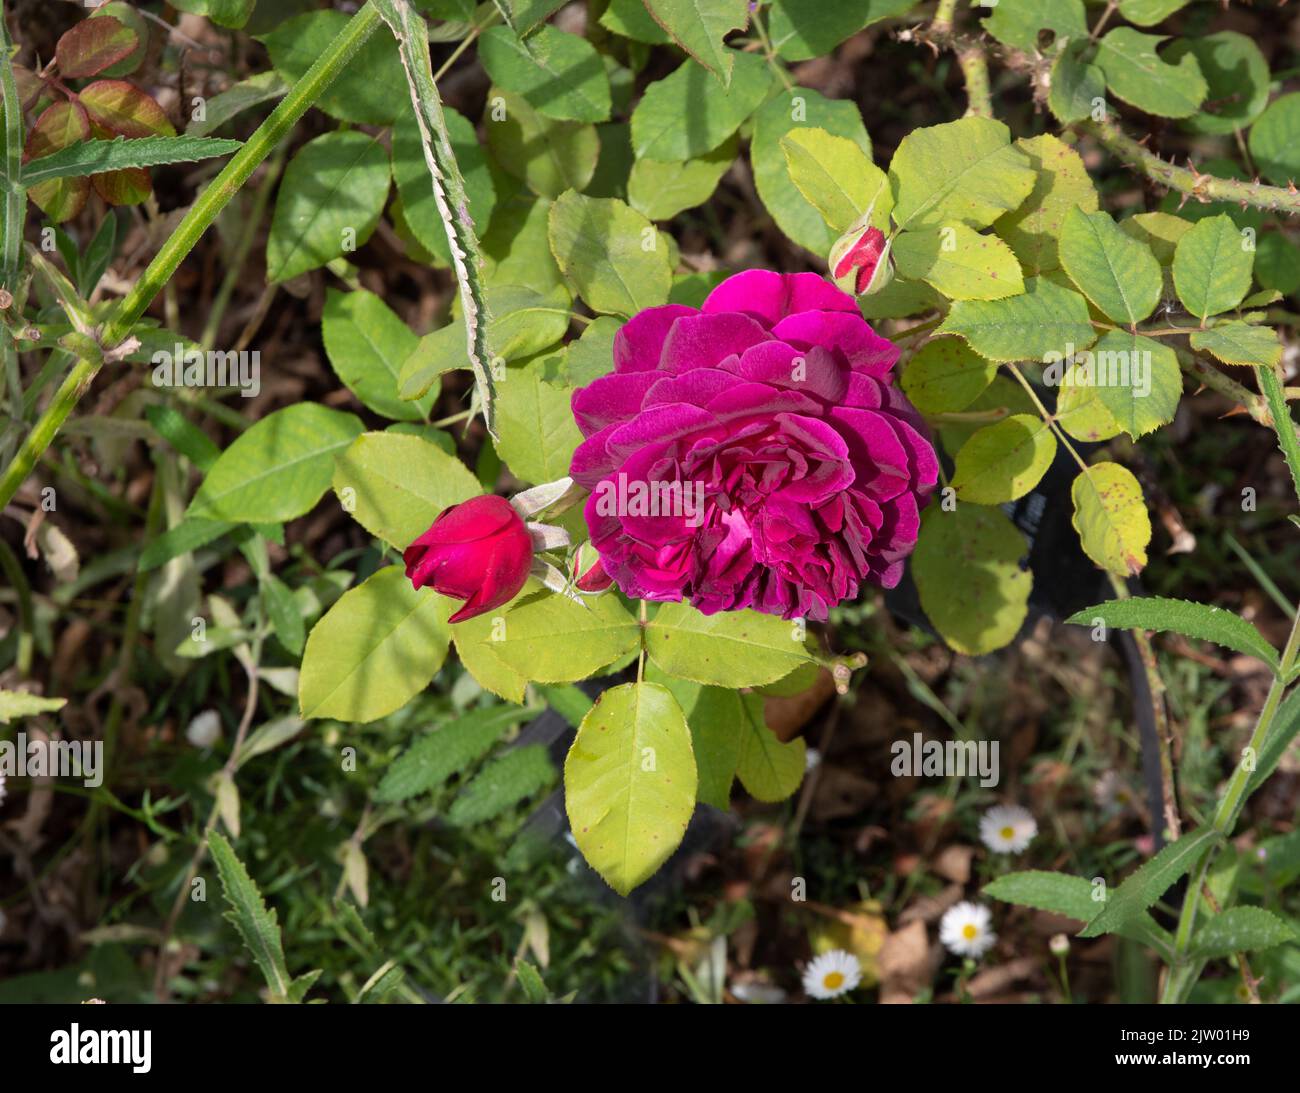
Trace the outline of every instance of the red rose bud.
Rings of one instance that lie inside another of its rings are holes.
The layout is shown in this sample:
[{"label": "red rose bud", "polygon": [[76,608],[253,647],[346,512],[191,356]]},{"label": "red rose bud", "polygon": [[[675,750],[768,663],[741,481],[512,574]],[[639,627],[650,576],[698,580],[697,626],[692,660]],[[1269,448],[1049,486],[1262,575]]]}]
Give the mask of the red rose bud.
[{"label": "red rose bud", "polygon": [[575,586],[580,592],[593,593],[603,592],[612,585],[612,579],[605,570],[598,553],[590,543],[584,543],[575,554],[572,565],[572,574]]},{"label": "red rose bud", "polygon": [[890,244],[881,229],[864,223],[865,217],[855,223],[836,243],[832,249],[829,260],[832,276],[836,284],[841,290],[857,295],[870,295],[883,289],[893,278],[892,262],[889,256]]},{"label": "red rose bud", "polygon": [[506,499],[491,495],[476,497],[443,510],[428,529],[407,548],[403,555],[407,575],[416,589],[430,585],[440,594],[465,601],[464,606],[449,618],[451,623],[463,621],[509,602],[523,587],[529,574],[533,553],[533,542],[523,520]]}]

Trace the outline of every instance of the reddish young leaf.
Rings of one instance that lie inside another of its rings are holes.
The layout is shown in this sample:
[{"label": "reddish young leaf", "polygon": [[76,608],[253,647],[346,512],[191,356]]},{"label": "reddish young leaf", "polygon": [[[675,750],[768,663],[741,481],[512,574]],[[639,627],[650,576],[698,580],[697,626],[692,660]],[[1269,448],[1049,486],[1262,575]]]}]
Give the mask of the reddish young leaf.
[{"label": "reddish young leaf", "polygon": [[56,58],[61,74],[67,78],[77,78],[97,75],[132,54],[140,44],[136,33],[114,17],[89,18],[75,25],[60,38],[56,48]]},{"label": "reddish young leaf", "polygon": [[[91,134],[91,127],[85,111],[76,102],[60,101],[47,108],[39,117],[29,132],[24,151],[24,161],[38,159],[89,138]],[[31,200],[57,223],[67,220],[76,215],[84,205],[90,190],[89,180],[83,177],[56,179],[37,184],[28,190]]]},{"label": "reddish young leaf", "polygon": [[90,180],[96,192],[108,203],[114,205],[129,205],[138,204],[148,198],[152,191],[151,181],[148,172],[141,168],[129,168],[93,175]]},{"label": "reddish young leaf", "polygon": [[24,160],[30,160],[43,157],[91,136],[91,127],[86,113],[76,102],[60,101],[52,105],[41,114],[30,130],[24,149]]},{"label": "reddish young leaf", "polygon": [[32,71],[20,65],[14,64],[12,68],[22,110],[31,110],[40,100],[44,96],[49,97],[51,93],[44,81]]},{"label": "reddish young leaf", "polygon": [[[118,171],[102,171],[98,174],[89,176],[96,193],[111,205],[137,205],[153,192],[153,183],[149,177],[149,172],[142,167],[124,167]],[[90,126],[90,135],[93,140],[115,140],[117,135],[91,121]]]},{"label": "reddish young leaf", "polygon": [[[114,205],[129,205],[141,203],[152,193],[151,179],[147,170],[142,168],[125,168],[118,170],[103,172],[90,176],[90,181],[95,191],[107,202]],[[116,135],[91,121],[92,136],[93,140],[114,140]]]},{"label": "reddish young leaf", "polygon": [[115,135],[136,138],[158,135],[174,136],[176,131],[155,99],[126,80],[106,79],[88,85],[79,93],[79,99],[93,123]]},{"label": "reddish young leaf", "polygon": [[138,47],[123,60],[103,70],[100,74],[105,77],[119,77],[128,75],[138,69],[146,57],[149,41],[149,25],[141,14],[124,0],[111,0],[93,12],[90,19],[113,18],[127,26],[137,37]]}]

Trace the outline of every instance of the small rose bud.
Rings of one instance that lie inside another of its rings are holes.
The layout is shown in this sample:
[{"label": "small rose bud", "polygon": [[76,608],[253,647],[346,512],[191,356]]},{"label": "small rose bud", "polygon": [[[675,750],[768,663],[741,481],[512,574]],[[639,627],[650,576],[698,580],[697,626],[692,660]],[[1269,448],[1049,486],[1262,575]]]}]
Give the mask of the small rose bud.
[{"label": "small rose bud", "polygon": [[598,553],[589,542],[581,545],[573,557],[571,574],[575,587],[580,591],[588,593],[598,593],[607,590],[612,584],[612,579],[605,570]]},{"label": "small rose bud", "polygon": [[830,270],[837,287],[846,292],[860,296],[874,294],[884,288],[893,278],[893,264],[890,255],[891,243],[880,228],[870,225],[868,212],[846,231],[832,248],[829,259]]},{"label": "small rose bud", "polygon": [[533,540],[523,520],[506,499],[488,494],[445,508],[427,531],[414,541],[403,553],[406,572],[414,587],[432,586],[438,593],[465,601],[464,606],[449,618],[452,623],[464,621],[513,600],[526,583],[532,562]]}]

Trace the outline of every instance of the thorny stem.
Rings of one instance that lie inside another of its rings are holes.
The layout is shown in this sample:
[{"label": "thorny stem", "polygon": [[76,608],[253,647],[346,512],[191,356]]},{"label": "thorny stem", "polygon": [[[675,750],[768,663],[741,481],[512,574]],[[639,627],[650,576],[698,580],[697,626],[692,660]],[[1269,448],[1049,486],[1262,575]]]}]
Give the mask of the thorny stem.
[{"label": "thorny stem", "polygon": [[[1165,689],[1159,673],[1151,643],[1145,632],[1136,629],[1134,636],[1151,693],[1152,711],[1157,733],[1161,774],[1161,789],[1164,825],[1167,829],[1171,842],[1179,837],[1181,826],[1174,795],[1174,779],[1171,752],[1171,733],[1163,697]],[[1091,470],[1070,441],[1054,416],[1050,414],[1032,387],[1013,363],[1008,368],[1026,391],[1043,418],[1072,456],[1084,475],[1091,475]],[[1113,588],[1118,598],[1127,598],[1129,593],[1122,580],[1113,574],[1107,573]]]},{"label": "thorny stem", "polygon": [[1175,351],[1182,369],[1208,387],[1234,402],[1243,406],[1253,419],[1267,427],[1273,427],[1273,419],[1264,399],[1189,352],[1171,346]]},{"label": "thorny stem", "polygon": [[1222,201],[1277,211],[1290,215],[1300,212],[1300,192],[1293,184],[1286,187],[1267,186],[1259,182],[1224,179],[1196,171],[1194,167],[1182,168],[1164,160],[1124,133],[1112,122],[1081,121],[1076,124],[1077,128],[1093,136],[1110,152],[1154,181],[1185,194],[1203,203]]},{"label": "thorny stem", "polygon": [[964,78],[968,100],[967,116],[993,117],[989,73],[984,46],[978,38],[960,35],[955,31],[956,0],[940,0],[925,38],[932,46],[952,49]]},{"label": "thorny stem", "polygon": [[957,0],[939,0],[931,24],[931,34],[939,36],[950,35],[953,31]]},{"label": "thorny stem", "polygon": [[[371,0],[350,21],[192,205],[172,235],[165,242],[115,312],[98,339],[103,347],[112,348],[124,339],[210,225],[256,169],[346,65],[379,23],[379,15]],[[72,369],[0,478],[0,509],[7,505],[51,442],[95,377],[102,363],[82,357]]]},{"label": "thorny stem", "polygon": [[968,99],[966,116],[993,117],[989,72],[984,49],[977,41],[955,45],[956,59],[964,77]]}]

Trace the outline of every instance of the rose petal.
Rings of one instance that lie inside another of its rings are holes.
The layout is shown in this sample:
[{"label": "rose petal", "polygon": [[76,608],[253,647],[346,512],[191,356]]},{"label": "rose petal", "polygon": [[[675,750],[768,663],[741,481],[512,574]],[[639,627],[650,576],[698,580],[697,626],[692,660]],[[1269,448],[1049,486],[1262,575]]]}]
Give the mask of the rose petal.
[{"label": "rose petal", "polygon": [[696,315],[679,318],[673,324],[664,343],[660,368],[668,373],[681,373],[692,369],[713,367],[730,356],[739,354],[750,347],[768,340],[769,336],[764,328],[754,319],[744,315],[731,313],[712,315]]},{"label": "rose petal", "polygon": [[782,340],[806,349],[818,346],[840,351],[850,366],[876,376],[885,376],[892,368],[900,355],[898,347],[872,330],[868,323],[855,312],[851,314],[840,311],[819,310],[803,312],[781,320],[771,332]]},{"label": "rose petal", "polygon": [[852,298],[815,273],[781,274],[765,270],[748,270],[730,277],[717,286],[706,299],[701,310],[707,314],[738,312],[753,316],[770,328],[787,316],[810,310],[839,311],[858,313],[856,304]]},{"label": "rose petal", "polygon": [[866,495],[877,500],[886,500],[904,491],[910,480],[909,462],[910,454],[900,439],[887,415],[880,412],[847,407],[836,407],[831,414],[832,418],[848,427],[842,433],[853,455],[853,463],[864,471],[856,484]]},{"label": "rose petal", "polygon": [[659,381],[659,373],[652,371],[615,373],[600,377],[573,393],[571,404],[575,419],[584,435],[589,437],[608,425],[630,419],[640,410],[647,391]]},{"label": "rose petal", "polygon": [[711,399],[736,384],[735,374],[713,368],[700,368],[678,375],[661,375],[647,392],[642,403],[643,408],[670,403],[687,403],[701,408],[706,407]]},{"label": "rose petal", "polygon": [[633,317],[616,332],[613,347],[614,366],[617,372],[633,372],[659,369],[663,346],[673,324],[678,318],[699,314],[696,310],[684,305],[670,304],[643,310]]}]

